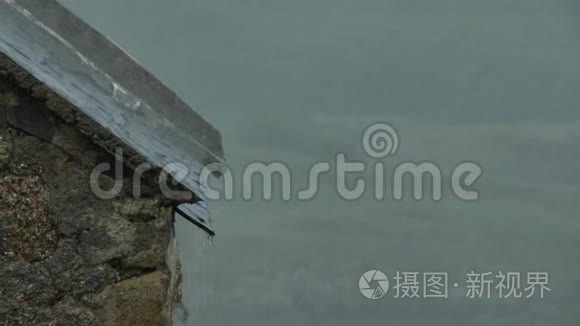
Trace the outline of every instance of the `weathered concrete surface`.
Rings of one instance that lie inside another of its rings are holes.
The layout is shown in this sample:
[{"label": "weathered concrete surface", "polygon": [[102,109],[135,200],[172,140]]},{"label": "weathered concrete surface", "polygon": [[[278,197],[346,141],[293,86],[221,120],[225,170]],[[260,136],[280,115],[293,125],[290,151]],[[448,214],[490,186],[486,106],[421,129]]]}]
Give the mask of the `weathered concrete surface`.
[{"label": "weathered concrete surface", "polygon": [[[78,109],[70,111],[61,101],[46,101],[48,107],[68,121],[76,121],[81,130],[108,151],[114,151],[118,146],[107,141],[116,138],[139,154],[128,156],[143,158],[160,170],[179,162],[180,168],[186,175],[179,182],[196,196],[189,201],[194,204],[205,200],[204,191],[199,176],[206,165],[223,166],[224,160],[220,134],[217,130],[189,107],[171,91],[124,52],[54,0],[0,0],[0,52],[24,70],[23,74],[13,75],[20,85],[35,92],[39,98],[54,98],[54,93]],[[213,235],[208,211],[203,205],[187,219]],[[40,139],[51,139],[53,131],[28,125],[28,127],[45,133],[35,133]],[[116,137],[103,137],[99,132],[94,133],[94,123]],[[38,86],[35,80],[39,80],[44,87]],[[14,122],[20,121],[19,117],[13,117]],[[26,78],[26,74],[32,75],[34,79]]]},{"label": "weathered concrete surface", "polygon": [[[172,309],[179,300],[179,263],[176,257],[173,235],[173,212],[175,203],[161,197],[151,179],[145,178],[143,198],[133,199],[129,190],[113,200],[101,200],[92,193],[89,183],[91,170],[99,163],[112,159],[111,155],[85,131],[91,127],[79,125],[79,120],[68,120],[48,107],[71,108],[68,104],[58,97],[48,98],[42,87],[36,84],[24,88],[11,71],[0,67],[0,325],[166,325],[170,323]],[[114,181],[103,174],[99,181],[104,189]],[[125,183],[131,183],[131,175],[126,175]]]},{"label": "weathered concrete surface", "polygon": [[39,176],[12,176],[0,179],[0,199],[1,197],[0,209],[3,213],[2,230],[4,248],[1,249],[9,257],[19,256],[31,261],[44,259],[53,254],[56,247],[56,232],[49,218],[48,195],[48,189]]},{"label": "weathered concrete surface", "polygon": [[[167,280],[164,274],[159,272],[155,272],[149,274],[123,281],[107,287],[102,294],[102,298],[104,302],[104,316],[103,323],[111,325],[132,325],[151,326],[158,325],[162,322]],[[135,307],[139,307],[138,313],[134,312]]]}]

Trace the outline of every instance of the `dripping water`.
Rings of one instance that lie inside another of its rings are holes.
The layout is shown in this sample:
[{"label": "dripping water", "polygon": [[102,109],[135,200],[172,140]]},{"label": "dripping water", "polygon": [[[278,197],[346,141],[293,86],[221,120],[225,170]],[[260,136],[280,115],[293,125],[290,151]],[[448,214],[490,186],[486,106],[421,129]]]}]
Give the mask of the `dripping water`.
[{"label": "dripping water", "polygon": [[175,227],[178,244],[179,257],[181,262],[182,282],[181,288],[182,294],[182,303],[179,308],[175,311],[173,324],[177,326],[186,326],[198,324],[203,320],[206,325],[211,325],[213,319],[211,315],[209,307],[212,304],[213,290],[211,270],[211,260],[214,255],[215,241],[215,237],[210,236],[204,231],[194,227],[189,223],[181,219],[176,219]]}]

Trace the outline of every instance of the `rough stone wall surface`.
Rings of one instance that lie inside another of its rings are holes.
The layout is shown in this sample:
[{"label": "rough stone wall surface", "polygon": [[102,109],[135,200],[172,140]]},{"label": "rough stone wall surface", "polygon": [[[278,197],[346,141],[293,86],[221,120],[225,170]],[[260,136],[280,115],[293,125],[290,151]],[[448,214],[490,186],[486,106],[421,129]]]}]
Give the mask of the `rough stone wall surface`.
[{"label": "rough stone wall surface", "polygon": [[[13,84],[8,76],[0,74],[0,325],[166,325],[171,323],[171,312],[178,299],[179,262],[175,259],[172,215],[174,203],[164,200],[151,186],[144,191],[141,199],[134,199],[130,187],[117,198],[110,200],[98,199],[91,190],[89,183],[91,170],[104,160],[112,160],[112,156],[93,143],[86,135],[44,108],[44,104],[30,95],[28,91]],[[104,175],[98,180],[102,188],[110,187],[114,180]],[[125,174],[127,186],[131,183],[131,174]]]}]

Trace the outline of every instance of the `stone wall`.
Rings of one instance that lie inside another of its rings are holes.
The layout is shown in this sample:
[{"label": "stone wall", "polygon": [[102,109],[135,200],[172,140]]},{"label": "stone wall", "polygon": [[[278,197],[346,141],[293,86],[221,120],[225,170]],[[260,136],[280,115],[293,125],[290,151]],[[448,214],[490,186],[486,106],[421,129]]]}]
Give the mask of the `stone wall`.
[{"label": "stone wall", "polygon": [[[173,307],[179,300],[179,266],[173,234],[173,202],[163,199],[156,191],[157,187],[145,180],[145,188],[141,199],[134,199],[129,191],[112,200],[101,200],[94,195],[89,186],[90,173],[97,164],[113,160],[113,156],[103,150],[76,126],[61,119],[45,107],[46,101],[31,94],[32,90],[17,85],[9,75],[0,71],[0,325],[159,325],[170,324]],[[113,183],[112,178],[102,175],[99,181],[105,189]],[[126,174],[126,184],[130,182],[130,174]]]}]

